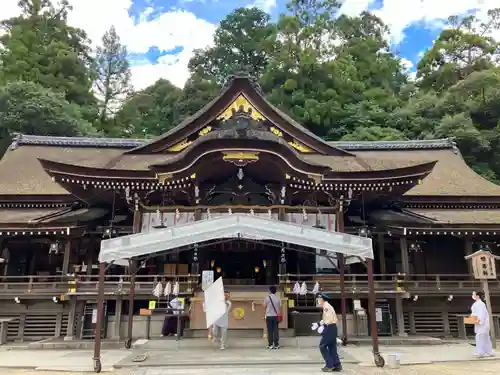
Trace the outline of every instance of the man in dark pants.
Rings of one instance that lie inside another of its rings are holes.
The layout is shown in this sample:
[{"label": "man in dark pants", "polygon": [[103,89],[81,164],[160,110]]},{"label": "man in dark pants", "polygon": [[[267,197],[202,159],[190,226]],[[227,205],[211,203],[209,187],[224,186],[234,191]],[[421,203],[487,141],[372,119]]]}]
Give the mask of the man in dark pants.
[{"label": "man in dark pants", "polygon": [[281,312],[280,310],[281,304],[280,297],[276,293],[277,290],[275,286],[271,286],[269,289],[269,295],[264,299],[265,311],[265,315],[266,325],[268,337],[268,344],[267,349],[279,349],[279,316],[281,316]]},{"label": "man in dark pants", "polygon": [[324,372],[338,372],[342,371],[342,368],[337,349],[337,317],[334,309],[328,302],[328,297],[325,293],[320,293],[317,296],[318,305],[323,309],[322,319],[318,327],[317,323],[313,324],[312,328],[317,330],[322,335],[319,347],[322,355],[325,361],[325,367],[321,370]]}]

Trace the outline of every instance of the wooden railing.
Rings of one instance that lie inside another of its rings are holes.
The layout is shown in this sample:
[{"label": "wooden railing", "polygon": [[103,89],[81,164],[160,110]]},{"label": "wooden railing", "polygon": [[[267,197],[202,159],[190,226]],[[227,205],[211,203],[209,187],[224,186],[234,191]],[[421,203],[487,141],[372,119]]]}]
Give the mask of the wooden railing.
[{"label": "wooden railing", "polygon": [[[0,277],[0,297],[16,297],[51,296],[51,297],[63,295],[96,295],[98,287],[98,275],[84,276],[47,276],[14,276]],[[172,290],[175,283],[179,281],[179,294],[185,295],[192,294],[199,281],[199,275],[178,275],[174,276],[156,275],[137,275],[135,283],[135,295],[152,295],[153,290],[159,281],[162,281],[164,288],[167,282],[171,282]],[[105,294],[128,295],[130,288],[130,276],[126,275],[105,275]]]},{"label": "wooden railing", "polygon": [[[427,295],[437,294],[470,295],[472,291],[481,289],[481,283],[470,275],[466,274],[445,274],[433,275],[429,274],[425,275],[414,274],[410,275],[392,274],[374,274],[375,289],[378,293],[383,292],[406,292],[412,294],[424,293]],[[315,283],[318,282],[320,286],[320,290],[329,293],[340,293],[340,279],[339,275],[326,274],[287,274],[283,275],[279,275],[280,284],[284,289],[286,293],[293,293],[293,289],[296,282],[306,282],[309,292],[313,288]],[[366,274],[345,274],[345,289],[347,293],[368,293],[368,278]],[[495,292],[500,292],[500,279],[489,281],[490,289]]]}]

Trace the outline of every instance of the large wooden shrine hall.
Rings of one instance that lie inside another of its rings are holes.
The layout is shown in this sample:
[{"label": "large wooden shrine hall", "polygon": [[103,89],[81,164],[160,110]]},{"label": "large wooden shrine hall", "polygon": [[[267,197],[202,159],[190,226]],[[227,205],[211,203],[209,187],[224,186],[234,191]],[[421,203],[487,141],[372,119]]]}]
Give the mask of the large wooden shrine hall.
[{"label": "large wooden shrine hall", "polygon": [[[154,299],[159,307],[175,296],[183,301],[187,315],[183,336],[206,336],[202,302],[202,274],[212,271],[215,278],[222,277],[234,300],[229,325],[243,336],[250,331],[263,330],[262,301],[270,285],[277,285],[286,315],[280,327],[290,335],[310,335],[309,322],[317,318],[313,291],[320,290],[329,294],[337,311],[343,315],[342,330],[346,337],[369,335],[365,313],[368,293],[366,257],[373,256],[378,328],[379,335],[467,336],[462,317],[469,312],[472,292],[481,288],[464,257],[482,248],[497,254],[500,231],[500,188],[469,169],[452,139],[366,142],[325,142],[268,102],[257,84],[247,76],[233,76],[218,97],[174,128],[154,140],[16,135],[0,162],[0,318],[8,322],[6,340],[39,340],[55,337],[67,340],[93,338],[101,242],[118,241],[121,247],[132,246],[136,235],[158,248],[157,237],[171,233],[168,249],[156,248],[155,254],[137,262],[119,259],[106,269],[103,337],[124,338],[128,320],[133,319],[133,338],[159,337],[163,316],[144,317],[140,313]],[[237,237],[228,235],[223,227],[243,222],[249,236]],[[494,311],[499,311],[500,281],[490,281]],[[345,241],[335,245],[351,249],[344,253],[324,250],[338,239]],[[175,233],[196,239],[194,244],[173,237]],[[163,286],[161,296],[153,296],[153,291],[158,284]],[[134,304],[129,302],[132,280]]]}]

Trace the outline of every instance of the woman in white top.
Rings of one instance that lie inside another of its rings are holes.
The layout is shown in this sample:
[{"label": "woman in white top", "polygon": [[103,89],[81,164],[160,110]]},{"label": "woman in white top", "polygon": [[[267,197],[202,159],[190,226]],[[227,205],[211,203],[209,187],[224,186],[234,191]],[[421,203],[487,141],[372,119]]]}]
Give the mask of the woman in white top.
[{"label": "woman in white top", "polygon": [[269,287],[269,295],[264,299],[265,313],[265,317],[268,336],[268,344],[267,349],[279,349],[279,321],[278,317],[281,316],[280,306],[281,304],[280,297],[276,293],[278,289],[274,286]]},{"label": "woman in white top", "polygon": [[482,299],[483,295],[480,291],[476,293],[473,293],[472,297],[475,301],[471,308],[471,316],[477,321],[474,325],[475,334],[476,350],[476,356],[483,357],[488,357],[493,356],[492,342],[490,336],[490,327],[489,314],[486,305]]}]

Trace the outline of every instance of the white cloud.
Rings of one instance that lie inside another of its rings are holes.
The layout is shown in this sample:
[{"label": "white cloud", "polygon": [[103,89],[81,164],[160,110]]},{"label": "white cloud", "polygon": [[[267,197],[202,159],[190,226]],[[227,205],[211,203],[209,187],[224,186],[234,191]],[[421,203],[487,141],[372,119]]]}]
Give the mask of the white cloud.
[{"label": "white cloud", "polygon": [[404,71],[407,72],[412,69],[414,65],[413,62],[412,62],[406,58],[402,57],[404,58],[401,58],[400,63]]},{"label": "white cloud", "polygon": [[382,7],[374,12],[377,15],[390,27],[392,40],[396,44],[402,41],[404,37],[404,30],[409,26],[420,23],[432,28],[441,28],[443,25],[442,21],[453,15],[465,14],[469,12],[477,10],[478,14],[484,16],[487,10],[500,6],[499,0],[438,0],[384,0]]},{"label": "white cloud", "polygon": [[[166,51],[182,46],[184,50],[174,57],[168,56],[159,59],[158,64],[152,65],[141,64],[132,68],[132,79],[135,89],[141,89],[153,83],[160,78],[168,79],[178,86],[182,86],[188,77],[187,64],[195,49],[211,45],[214,31],[216,26],[202,19],[198,18],[192,13],[180,10],[167,12],[152,20],[147,20],[147,16],[151,14],[152,9],[146,8],[136,25],[128,13],[133,0],[69,0],[74,9],[70,14],[68,20],[70,25],[84,29],[95,46],[109,27],[114,25],[121,38],[122,43],[126,45],[130,53],[136,53],[141,54],[147,52],[150,47],[154,46]],[[2,6],[0,10],[0,19],[11,17],[19,13],[17,5],[18,0],[2,0]]]},{"label": "white cloud", "polygon": [[[487,10],[495,8],[500,6],[499,0],[383,0],[381,6],[376,9],[372,9],[376,0],[345,0],[342,6],[341,11],[346,14],[352,16],[356,15],[365,10],[369,9],[383,20],[389,27],[391,31],[391,41],[395,44],[400,43],[404,38],[404,30],[408,27],[417,24],[421,24],[429,28],[435,28],[439,29],[444,26],[444,22],[449,16],[456,15],[465,14],[469,12],[476,11],[478,16],[484,18],[486,15]],[[500,37],[500,33],[495,36]]]},{"label": "white cloud", "polygon": [[[155,66],[139,60],[132,69],[134,86],[139,90],[155,82],[159,78],[166,78],[181,87],[188,77],[187,64],[195,49],[211,45],[216,26],[196,16],[192,13],[180,10],[175,10],[165,13],[154,19],[148,20],[153,12],[153,8],[146,8],[136,24],[127,12],[133,0],[69,0],[75,9],[69,16],[69,24],[84,29],[92,40],[94,45],[98,43],[104,33],[111,25],[115,26],[123,42],[131,53],[140,54],[147,52],[150,47],[155,46],[162,50],[171,50],[179,46],[183,47],[183,51],[174,56],[163,56]],[[486,11],[500,5],[498,0],[383,0],[382,5],[373,11],[391,28],[391,41],[396,44],[403,40],[405,29],[411,25],[420,24],[430,27],[442,27],[442,21],[451,15],[462,14],[475,10],[484,18]],[[341,12],[353,16],[376,5],[377,0],[344,0]],[[19,13],[18,0],[1,0],[0,19],[12,17]],[[276,7],[276,0],[250,0],[251,4],[269,12]],[[496,37],[500,38],[500,32]]]},{"label": "white cloud", "polygon": [[340,12],[349,16],[353,17],[358,15],[363,11],[367,10],[372,4],[376,2],[376,0],[344,0],[344,1],[341,7]]},{"label": "white cloud", "polygon": [[261,9],[266,12],[270,12],[271,10],[277,6],[276,0],[256,0],[249,6],[252,7],[256,7]]}]

